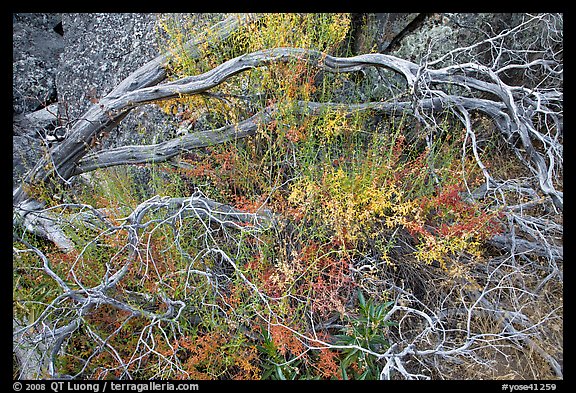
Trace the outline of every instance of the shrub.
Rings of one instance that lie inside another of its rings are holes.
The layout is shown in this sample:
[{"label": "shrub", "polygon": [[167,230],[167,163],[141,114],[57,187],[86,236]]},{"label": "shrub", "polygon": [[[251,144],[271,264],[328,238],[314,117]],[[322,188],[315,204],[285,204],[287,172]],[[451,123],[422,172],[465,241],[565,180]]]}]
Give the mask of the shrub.
[{"label": "shrub", "polygon": [[[64,372],[84,377],[192,378],[196,379],[313,378],[378,379],[382,367],[376,355],[389,347],[388,329],[394,322],[384,319],[392,303],[385,301],[386,293],[365,300],[353,264],[368,254],[391,266],[399,265],[398,252],[425,264],[436,262],[448,272],[447,260],[460,253],[480,256],[483,241],[499,231],[498,212],[492,212],[487,204],[465,202],[460,196],[463,183],[475,184],[480,178],[473,163],[457,159],[461,143],[449,118],[444,121],[437,143],[428,148],[405,116],[390,116],[375,122],[371,113],[327,110],[313,116],[294,112],[296,100],[331,101],[333,90],[346,82],[354,84],[352,76],[329,77],[298,61],[255,69],[230,79],[211,94],[157,103],[167,112],[177,112],[180,120],[210,128],[239,121],[254,112],[258,106],[277,104],[278,116],[250,138],[182,154],[179,168],[168,164],[150,165],[150,180],[140,187],[130,171],[110,168],[95,175],[93,184],[78,194],[88,202],[107,211],[110,227],[94,232],[65,228],[80,251],[66,254],[51,249],[47,256],[60,262],[55,271],[77,289],[94,287],[125,267],[128,273],[111,294],[131,307],[131,312],[106,305],[90,310],[69,340],[59,363]],[[311,48],[328,53],[345,53],[351,17],[344,14],[267,14],[261,19],[244,27],[225,41],[206,40],[197,57],[188,56],[182,47],[187,38],[167,20],[161,25],[172,39],[167,45],[175,56],[169,67],[173,77],[199,74],[242,52],[285,46]],[[232,229],[192,217],[167,219],[162,208],[147,212],[138,232],[136,251],[126,246],[129,228],[124,225],[128,213],[151,194],[189,195],[199,189],[207,196],[247,212],[270,210],[283,218],[277,228],[262,230],[249,226]],[[53,300],[59,291],[55,284],[38,273],[39,260],[23,250],[15,261],[20,273],[14,287],[16,310],[20,316],[34,321],[40,311],[33,302]],[[166,298],[185,305],[173,321],[156,317],[167,308]],[[408,236],[417,251],[406,250],[395,243],[399,231]],[[321,327],[329,319],[339,321],[345,328]],[[127,263],[133,250],[134,262]]]}]

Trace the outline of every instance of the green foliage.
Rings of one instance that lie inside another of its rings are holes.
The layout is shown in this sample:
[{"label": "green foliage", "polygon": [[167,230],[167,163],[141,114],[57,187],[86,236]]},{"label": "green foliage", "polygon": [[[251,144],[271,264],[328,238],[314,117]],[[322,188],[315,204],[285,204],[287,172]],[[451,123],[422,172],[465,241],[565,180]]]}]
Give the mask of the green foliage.
[{"label": "green foliage", "polygon": [[267,331],[265,327],[262,327],[262,335],[263,339],[262,344],[257,346],[263,360],[263,371],[261,377],[262,379],[281,380],[291,380],[298,379],[299,369],[303,362],[301,358],[296,358],[288,362],[280,352],[275,344],[271,334]]},{"label": "green foliage", "polygon": [[358,316],[347,316],[349,326],[340,335],[336,335],[336,344],[354,347],[342,350],[341,368],[344,379],[379,379],[380,371],[377,358],[372,354],[362,351],[362,349],[368,350],[377,353],[384,353],[389,346],[389,344],[386,333],[389,326],[394,326],[395,322],[385,320],[386,315],[393,302],[376,303],[371,299],[366,300],[361,290],[359,290],[357,295],[358,299]]}]

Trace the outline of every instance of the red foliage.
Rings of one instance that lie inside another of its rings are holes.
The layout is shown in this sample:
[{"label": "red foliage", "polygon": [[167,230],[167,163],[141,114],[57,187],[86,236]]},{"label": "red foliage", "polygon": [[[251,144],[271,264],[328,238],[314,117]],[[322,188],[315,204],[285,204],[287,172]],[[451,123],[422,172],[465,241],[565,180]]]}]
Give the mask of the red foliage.
[{"label": "red foliage", "polygon": [[420,198],[420,209],[427,218],[423,221],[408,221],[404,225],[413,237],[439,237],[450,238],[470,236],[478,240],[484,240],[502,232],[503,228],[499,220],[501,213],[489,211],[486,206],[479,203],[469,203],[463,200],[460,195],[463,189],[458,183],[446,186],[438,191],[437,195],[433,196]]},{"label": "red foliage", "polygon": [[263,203],[264,197],[260,197],[257,201],[252,201],[245,197],[241,195],[236,195],[233,197],[235,201],[234,204],[237,209],[249,213],[255,213],[262,207]]},{"label": "red foliage", "polygon": [[319,358],[317,363],[317,367],[321,373],[324,378],[336,378],[340,380],[343,379],[341,372],[340,373],[339,358],[338,353],[328,348],[323,348],[319,350]]},{"label": "red foliage", "polygon": [[278,350],[282,355],[286,355],[289,353],[294,356],[300,356],[304,350],[304,346],[302,343],[291,330],[286,327],[282,325],[272,325],[270,328],[270,335],[273,343]]},{"label": "red foliage", "polygon": [[446,208],[458,211],[462,210],[464,208],[464,204],[459,194],[461,190],[461,186],[454,184],[456,185],[450,185],[443,189],[441,193],[435,198],[436,203],[438,207]]},{"label": "red foliage", "polygon": [[343,313],[346,300],[347,294],[353,283],[349,271],[349,262],[346,258],[334,259],[327,257],[322,257],[318,259],[318,272],[316,277],[311,278],[309,285],[312,290],[312,311],[319,313],[320,316],[325,317],[334,312]]}]

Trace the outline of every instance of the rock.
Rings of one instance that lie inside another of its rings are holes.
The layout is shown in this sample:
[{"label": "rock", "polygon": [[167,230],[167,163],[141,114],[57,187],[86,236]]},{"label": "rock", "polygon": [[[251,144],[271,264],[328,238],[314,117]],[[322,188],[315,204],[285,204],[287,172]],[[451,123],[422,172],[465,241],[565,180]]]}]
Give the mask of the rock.
[{"label": "rock", "polygon": [[[368,53],[389,53],[405,35],[410,33],[424,18],[424,14],[414,13],[368,13],[364,14],[354,14],[352,36],[353,40],[352,49],[354,54],[358,55]],[[344,102],[365,101],[376,101],[389,99],[401,89],[404,82],[403,78],[393,72],[382,69],[371,68],[363,70],[361,77],[350,76],[335,94],[336,99]]]},{"label": "rock", "polygon": [[[392,14],[356,14],[356,30],[354,48],[356,54],[374,52],[387,53],[419,64],[436,60],[457,48],[474,47],[469,50],[459,50],[433,66],[435,68],[472,61],[492,67],[496,53],[489,43],[474,45],[490,37],[514,28],[529,18],[525,13],[466,13]],[[364,90],[369,98],[376,100],[389,98],[391,92],[397,93],[403,89],[404,81],[392,73],[386,73],[382,71],[367,70],[365,73],[368,89]],[[508,38],[505,43],[509,48],[524,51],[528,48],[535,51],[542,49],[542,24]],[[523,69],[505,72],[499,76],[508,84],[520,84],[530,86]],[[500,64],[509,60],[509,53],[499,53]],[[557,54],[562,52],[561,42],[556,49]],[[554,26],[561,31],[563,26]]]},{"label": "rock", "polygon": [[[429,61],[434,60],[454,49],[469,46],[485,39],[490,35],[494,35],[518,25],[524,17],[522,13],[450,13],[438,14],[428,14],[410,33],[405,35],[390,52],[390,54],[419,63],[427,56]],[[480,46],[473,52],[481,63],[489,64],[490,60],[488,56],[492,55],[485,46]],[[449,61],[453,63],[461,59],[450,57]],[[517,42],[518,50],[523,43]],[[438,65],[443,67],[449,63]],[[469,56],[470,52],[464,55]]]},{"label": "rock", "polygon": [[91,104],[90,100],[105,95],[132,72],[158,54],[154,28],[155,14],[133,14],[111,13],[91,14],[83,13],[81,14],[63,14],[62,19],[65,47],[63,58],[57,73],[57,89],[59,94],[61,111],[71,119],[79,117]]},{"label": "rock", "polygon": [[360,27],[356,34],[354,49],[356,54],[373,52],[386,53],[395,41],[401,38],[403,34],[409,30],[409,26],[419,17],[420,13],[368,13],[363,15],[363,19],[360,23]]},{"label": "rock", "polygon": [[62,36],[54,30],[59,24],[61,20],[60,14],[50,13],[52,14],[13,14],[13,109],[14,115],[34,111],[51,102],[56,101],[56,88],[55,79],[59,60],[64,48]]},{"label": "rock", "polygon": [[13,188],[17,187],[19,183],[28,170],[32,168],[36,164],[43,153],[43,145],[40,138],[28,135],[13,135]]},{"label": "rock", "polygon": [[[86,110],[93,100],[106,94],[137,68],[154,58],[161,52],[164,38],[158,26],[159,17],[165,17],[177,21],[191,21],[196,24],[207,24],[221,19],[222,14],[139,14],[108,13],[92,14],[13,14],[13,52],[14,96],[13,147],[14,182],[18,182],[22,175],[37,162],[49,131],[55,131],[58,126],[68,126]],[[176,130],[173,117],[164,113],[156,105],[145,105],[132,111],[103,143],[103,147],[142,143],[153,143],[164,140]],[[38,110],[30,119],[24,115],[57,100],[57,111],[51,106],[51,113],[57,113],[57,119]]]},{"label": "rock", "polygon": [[[141,13],[105,13],[91,14],[63,14],[62,18],[64,35],[65,49],[57,77],[57,88],[60,100],[59,116],[72,122],[79,118],[92,102],[106,95],[123,80],[140,67],[155,58],[166,49],[165,36],[159,27],[159,22],[167,18],[179,24],[192,21],[196,24],[208,24],[221,19],[223,14],[163,14]],[[174,136],[178,127],[178,121],[174,115],[165,113],[157,105],[147,104],[133,109],[100,145],[104,148],[138,144],[151,144],[164,141]],[[138,189],[146,194],[150,177],[150,167],[130,166],[126,168],[138,184]]]},{"label": "rock", "polygon": [[42,132],[54,126],[57,122],[57,114],[58,106],[56,102],[36,111],[13,116],[13,134],[18,136],[25,135],[33,136],[36,135],[42,135]]},{"label": "rock", "polygon": [[13,116],[13,188],[17,185],[28,170],[32,169],[34,165],[38,162],[45,150],[46,146],[42,139],[57,125],[57,102],[37,111]]},{"label": "rock", "polygon": [[[92,100],[106,95],[120,82],[141,66],[158,56],[165,49],[164,37],[158,26],[159,19],[169,17],[182,22],[191,18],[198,23],[205,23],[219,16],[210,14],[171,14],[167,15],[147,13],[103,13],[99,14],[63,14],[63,23],[65,50],[62,63],[58,71],[57,86],[60,99],[60,115],[74,122],[88,107]],[[177,127],[174,116],[166,114],[158,106],[150,104],[133,109],[127,117],[114,129],[103,143],[103,147],[159,142],[173,136]]]}]

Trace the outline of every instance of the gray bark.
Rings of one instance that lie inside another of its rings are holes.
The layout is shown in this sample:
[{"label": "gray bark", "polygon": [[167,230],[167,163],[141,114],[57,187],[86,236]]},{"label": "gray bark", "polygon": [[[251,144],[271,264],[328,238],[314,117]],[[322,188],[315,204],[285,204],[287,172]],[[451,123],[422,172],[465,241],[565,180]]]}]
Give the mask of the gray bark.
[{"label": "gray bark", "polygon": [[[416,64],[393,56],[378,54],[368,54],[345,58],[331,56],[315,51],[296,48],[276,48],[259,51],[234,58],[201,75],[186,77],[176,81],[157,86],[147,86],[158,79],[156,71],[147,79],[147,83],[124,83],[120,89],[115,89],[97,105],[92,106],[83,117],[75,124],[71,137],[66,140],[52,152],[53,169],[44,162],[39,163],[29,176],[28,182],[42,181],[54,171],[63,179],[67,179],[79,172],[75,166],[90,149],[98,135],[103,135],[113,127],[134,107],[152,102],[174,98],[183,95],[190,95],[203,93],[242,71],[271,64],[276,62],[303,61],[330,72],[355,72],[371,66],[388,68],[402,75],[406,80],[411,91],[417,90],[416,81],[420,78],[421,68]],[[483,109],[493,117],[499,126],[508,135],[518,133],[531,162],[535,164],[542,191],[551,196],[558,208],[562,208],[562,193],[555,190],[548,168],[543,158],[534,148],[529,135],[531,119],[518,109],[511,88],[503,84],[491,70],[474,64],[466,64],[437,70],[428,70],[429,83],[440,83],[460,86],[495,95],[499,101],[465,99],[441,94],[436,99],[462,108],[467,118],[468,108],[462,106],[461,101],[473,102],[476,109]],[[489,82],[472,77],[477,73],[484,73],[495,81]],[[150,74],[148,68],[157,69],[152,65],[145,66],[143,70],[136,73],[137,76]],[[15,205],[23,200],[21,189],[16,192],[14,199]],[[126,86],[135,87],[139,85],[143,87],[128,91]]]},{"label": "gray bark", "polygon": [[[65,180],[69,179],[75,171],[75,165],[94,145],[98,138],[118,124],[131,108],[110,108],[104,105],[114,97],[121,97],[127,95],[134,90],[143,89],[161,82],[167,77],[166,62],[170,60],[170,54],[162,54],[138,69],[123,81],[98,103],[91,105],[81,118],[74,124],[70,132],[70,136],[60,144],[50,153],[51,157],[42,159],[30,172],[23,181],[23,183],[32,184],[45,181],[49,177],[55,174]],[[214,38],[221,38],[225,37],[235,30],[239,24],[255,17],[250,14],[231,17],[217,24],[213,30]],[[13,201],[15,207],[29,197],[20,185],[13,194]],[[187,46],[191,51],[202,42],[203,38],[188,42]]]}]

